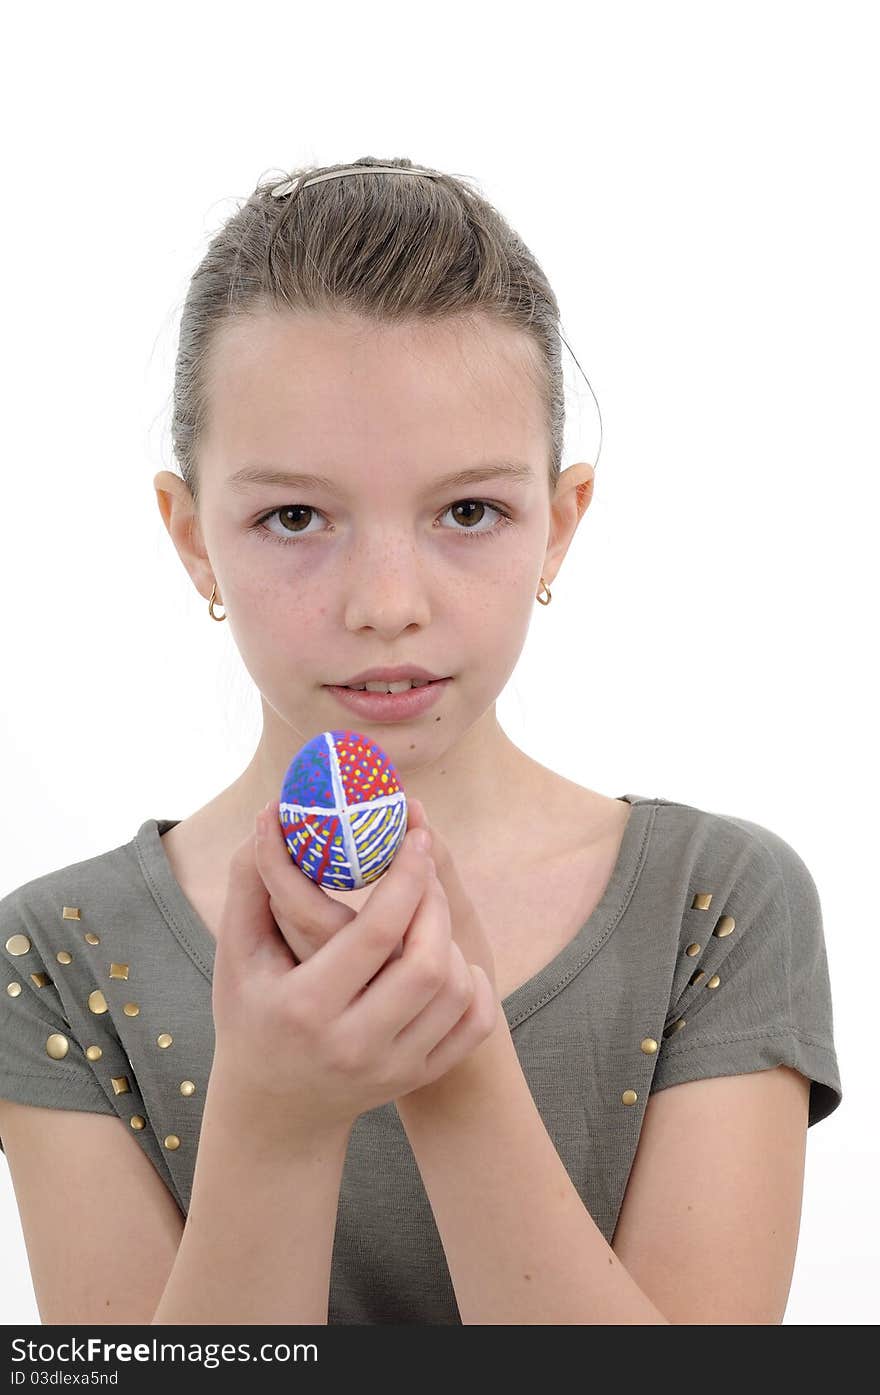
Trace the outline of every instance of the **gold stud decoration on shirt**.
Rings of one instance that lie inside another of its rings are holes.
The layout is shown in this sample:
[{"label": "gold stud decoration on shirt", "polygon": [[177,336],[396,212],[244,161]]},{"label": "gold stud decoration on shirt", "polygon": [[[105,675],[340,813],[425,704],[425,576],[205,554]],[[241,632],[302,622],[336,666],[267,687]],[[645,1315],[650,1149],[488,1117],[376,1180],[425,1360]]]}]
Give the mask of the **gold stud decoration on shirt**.
[{"label": "gold stud decoration on shirt", "polygon": [[186,1097],[190,1097],[195,1093],[196,1087],[194,1083],[190,1080],[184,1080],[179,1085],[180,1094]]},{"label": "gold stud decoration on shirt", "polygon": [[650,1037],[649,1037],[642,1040],[640,1044],[641,1051],[646,1054],[654,1054],[658,1049],[658,1044],[656,1040]]},{"label": "gold stud decoration on shirt", "polygon": [[31,943],[28,937],[23,934],[19,933],[13,935],[7,939],[5,946],[6,950],[12,955],[18,956],[27,953],[31,948]]},{"label": "gold stud decoration on shirt", "polygon": [[98,936],[91,932],[87,932],[84,936],[85,941],[90,945],[96,945],[100,944],[100,940]]},{"label": "gold stud decoration on shirt", "polygon": [[129,965],[125,964],[111,963],[109,973],[110,979],[116,979],[127,980],[129,975]]},{"label": "gold stud decoration on shirt", "polygon": [[725,937],[731,933],[735,927],[735,919],[731,916],[727,915],[723,915],[719,920],[713,932],[714,935],[720,938]]},{"label": "gold stud decoration on shirt", "polygon": [[96,989],[90,993],[88,1000],[89,1009],[95,1014],[102,1014],[108,1010],[108,1006],[105,998],[101,990]]},{"label": "gold stud decoration on shirt", "polygon": [[670,1025],[664,1032],[664,1038],[669,1038],[682,1029],[685,1025],[687,1019],[681,1018]]},{"label": "gold stud decoration on shirt", "polygon": [[691,978],[689,982],[691,986],[695,986],[700,983],[702,979],[706,977],[705,971],[699,969]]},{"label": "gold stud decoration on shirt", "polygon": [[90,1045],[85,1052],[86,1058],[91,1061],[96,1061],[101,1059],[103,1054],[102,1050],[103,1049],[96,1045]]},{"label": "gold stud decoration on shirt", "polygon": [[16,981],[12,981],[7,986],[7,994],[11,997],[16,997],[20,995],[22,991],[22,985]]},{"label": "gold stud decoration on shirt", "polygon": [[45,972],[41,971],[30,974],[30,976],[35,985],[39,988],[45,987],[51,983],[49,976]]},{"label": "gold stud decoration on shirt", "polygon": [[707,989],[713,989],[720,985],[720,980],[719,976],[715,973],[709,980],[707,984]]},{"label": "gold stud decoration on shirt", "polygon": [[694,942],[687,947],[685,953],[690,957],[694,957],[700,952],[701,948],[700,944]]},{"label": "gold stud decoration on shirt", "polygon": [[62,918],[79,921],[81,918],[80,909],[78,908],[65,906],[62,909]]},{"label": "gold stud decoration on shirt", "polygon": [[691,908],[704,910],[710,907],[713,893],[698,893],[694,896]]},{"label": "gold stud decoration on shirt", "polygon": [[169,1047],[173,1042],[173,1038],[171,1034],[166,1032],[159,1035],[157,1039],[157,1044],[160,1048],[165,1049]]},{"label": "gold stud decoration on shirt", "polygon": [[140,1010],[139,1005],[135,1002],[128,1002],[123,1007],[123,1012],[128,1016],[132,1017],[138,1015]]},{"label": "gold stud decoration on shirt", "polygon": [[138,1131],[142,1130],[145,1126],[146,1121],[142,1116],[135,1114],[130,1118],[130,1125],[132,1129]]},{"label": "gold stud decoration on shirt", "polygon": [[180,1145],[180,1140],[178,1136],[173,1134],[170,1134],[164,1138],[164,1146],[171,1151],[176,1150]]},{"label": "gold stud decoration on shirt", "polygon": [[621,1100],[624,1105],[630,1105],[636,1103],[638,1098],[636,1091],[628,1089],[622,1093]]},{"label": "gold stud decoration on shirt", "polygon": [[56,1060],[61,1060],[68,1054],[69,1048],[69,1040],[63,1033],[53,1033],[47,1038],[45,1047],[47,1055]]},{"label": "gold stud decoration on shirt", "polygon": [[115,1094],[130,1093],[130,1085],[126,1076],[123,1075],[118,1077],[111,1077],[111,1081]]},{"label": "gold stud decoration on shirt", "polygon": [[59,964],[70,964],[72,961],[72,955],[67,951],[63,950],[56,953],[56,959]]}]

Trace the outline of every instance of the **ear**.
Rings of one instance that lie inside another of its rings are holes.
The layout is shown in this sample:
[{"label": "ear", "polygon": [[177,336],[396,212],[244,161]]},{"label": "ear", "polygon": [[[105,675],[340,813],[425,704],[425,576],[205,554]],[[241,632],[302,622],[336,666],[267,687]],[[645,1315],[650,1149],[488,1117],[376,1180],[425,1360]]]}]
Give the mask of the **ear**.
[{"label": "ear", "polygon": [[541,573],[548,584],[554,579],[558,572],[579,523],[592,499],[594,472],[593,466],[587,462],[579,462],[561,471],[551,503],[551,515],[548,545]]},{"label": "ear", "polygon": [[162,519],[181,560],[197,589],[206,601],[210,598],[215,578],[203,539],[201,525],[191,492],[185,482],[172,472],[166,470],[158,472],[153,482]]}]

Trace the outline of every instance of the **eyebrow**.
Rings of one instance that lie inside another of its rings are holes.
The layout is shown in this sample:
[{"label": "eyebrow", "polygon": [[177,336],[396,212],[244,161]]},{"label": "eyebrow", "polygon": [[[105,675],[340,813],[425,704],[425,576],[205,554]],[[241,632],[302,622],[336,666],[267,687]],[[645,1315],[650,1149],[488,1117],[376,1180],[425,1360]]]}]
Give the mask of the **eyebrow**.
[{"label": "eyebrow", "polygon": [[[272,467],[251,464],[243,467],[228,478],[227,483],[235,492],[247,492],[252,486],[265,485],[307,490],[323,490],[338,496],[345,493],[345,489],[328,477],[310,473],[291,473]],[[498,478],[520,483],[534,479],[534,472],[529,465],[520,462],[506,461],[487,461],[456,471],[430,483],[429,491],[468,485]]]}]

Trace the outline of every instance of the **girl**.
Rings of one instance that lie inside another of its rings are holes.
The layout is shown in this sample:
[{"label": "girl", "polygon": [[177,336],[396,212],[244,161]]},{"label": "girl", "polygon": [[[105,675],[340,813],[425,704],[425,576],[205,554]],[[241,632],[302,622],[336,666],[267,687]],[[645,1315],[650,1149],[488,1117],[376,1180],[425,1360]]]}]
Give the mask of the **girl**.
[{"label": "girl", "polygon": [[[536,600],[545,604],[593,492],[594,468],[583,461],[561,470],[564,417],[557,301],[536,260],[496,211],[461,180],[402,161],[364,160],[261,185],[215,237],[192,279],[181,322],[172,430],[182,477],[162,470],[154,482],[164,524],[212,619],[227,622],[262,699],[263,734],[246,770],[186,820],[147,819],[129,844],[26,883],[0,901],[6,985],[0,997],[0,1122],[44,1322],[538,1324],[780,1323],[786,1306],[799,1224],[806,1131],[842,1101],[817,888],[797,852],[766,827],[661,797],[605,797],[534,762],[499,727],[494,706],[519,657]],[[276,793],[294,752],[323,729],[366,733],[388,752],[408,793],[410,830],[388,873],[363,892],[325,892],[290,865]],[[433,685],[418,696],[351,694],[347,687],[413,678]]]}]

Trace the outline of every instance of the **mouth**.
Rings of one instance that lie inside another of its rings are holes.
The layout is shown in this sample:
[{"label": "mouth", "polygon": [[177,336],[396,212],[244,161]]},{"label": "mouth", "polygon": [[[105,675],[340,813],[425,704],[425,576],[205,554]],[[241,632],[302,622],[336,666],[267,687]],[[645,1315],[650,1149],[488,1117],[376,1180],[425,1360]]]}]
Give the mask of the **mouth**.
[{"label": "mouth", "polygon": [[416,718],[437,703],[453,679],[448,677],[442,679],[424,682],[420,680],[412,683],[387,683],[356,687],[325,685],[326,689],[343,705],[358,714],[373,721],[398,721]]},{"label": "mouth", "polygon": [[330,686],[343,686],[350,691],[363,691],[400,693],[415,688],[427,686],[432,682],[441,680],[410,679],[397,682],[379,680],[368,683],[340,685],[326,685]]}]

